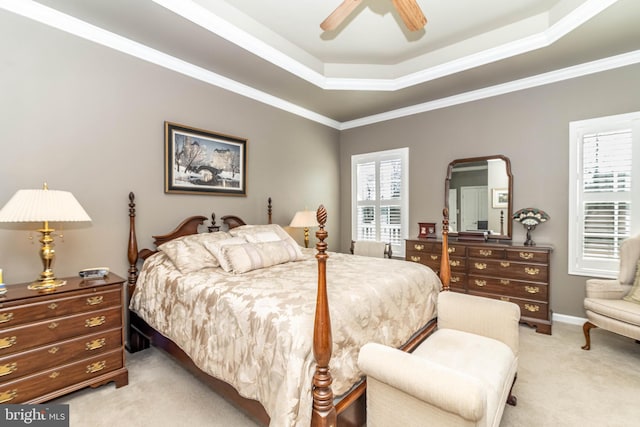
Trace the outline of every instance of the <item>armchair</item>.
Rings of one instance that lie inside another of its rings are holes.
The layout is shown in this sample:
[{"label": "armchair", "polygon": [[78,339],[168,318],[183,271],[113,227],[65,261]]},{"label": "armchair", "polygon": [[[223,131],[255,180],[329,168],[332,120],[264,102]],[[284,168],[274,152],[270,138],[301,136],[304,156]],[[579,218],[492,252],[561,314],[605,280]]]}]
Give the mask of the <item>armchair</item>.
[{"label": "armchair", "polygon": [[383,242],[362,240],[356,241],[352,240],[350,250],[351,254],[373,257],[384,258],[392,258],[392,251],[391,244]]},{"label": "armchair", "polygon": [[371,342],[361,348],[357,364],[367,376],[367,425],[371,427],[396,425],[409,426],[499,426],[506,402],[514,406],[517,400],[511,393],[517,370],[518,358],[520,309],[516,304],[508,302],[452,292],[444,291],[438,296],[438,329],[411,353],[406,353],[394,348]]},{"label": "armchair", "polygon": [[617,279],[587,279],[586,284],[586,297],[584,301],[584,306],[588,321],[584,323],[583,328],[585,339],[585,345],[581,348],[589,351],[591,346],[590,333],[591,328],[601,328],[640,341],[640,275],[637,271],[640,260],[640,234],[623,241],[620,248],[620,267]]}]

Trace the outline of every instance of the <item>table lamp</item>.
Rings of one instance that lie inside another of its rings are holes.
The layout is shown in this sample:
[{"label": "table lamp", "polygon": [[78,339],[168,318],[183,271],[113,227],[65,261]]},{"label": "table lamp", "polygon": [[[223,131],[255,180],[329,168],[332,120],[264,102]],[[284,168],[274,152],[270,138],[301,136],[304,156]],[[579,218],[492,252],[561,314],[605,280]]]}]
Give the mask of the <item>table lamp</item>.
[{"label": "table lamp", "polygon": [[304,211],[297,211],[289,226],[296,228],[304,228],[304,240],[305,248],[308,248],[309,240],[309,227],[316,227],[318,224],[315,211],[304,210]]},{"label": "table lamp", "polygon": [[52,269],[55,253],[52,234],[55,230],[49,227],[49,222],[80,222],[91,221],[89,216],[71,193],[64,191],[49,190],[45,182],[43,189],[36,189],[18,190],[0,211],[0,222],[10,223],[33,222],[43,222],[43,227],[37,230],[41,233],[40,243],[41,241],[40,255],[44,269],[38,279],[27,287],[32,290],[52,290],[59,286],[65,285],[66,281],[56,279]]}]

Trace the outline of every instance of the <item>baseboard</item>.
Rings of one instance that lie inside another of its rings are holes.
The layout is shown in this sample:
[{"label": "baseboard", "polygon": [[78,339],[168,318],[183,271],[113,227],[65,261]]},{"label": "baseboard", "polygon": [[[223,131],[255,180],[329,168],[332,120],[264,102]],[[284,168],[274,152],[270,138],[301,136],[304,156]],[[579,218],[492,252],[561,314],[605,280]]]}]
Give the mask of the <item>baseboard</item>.
[{"label": "baseboard", "polygon": [[554,313],[553,314],[552,319],[556,322],[564,323],[582,326],[587,320],[588,319],[584,318],[573,316]]}]

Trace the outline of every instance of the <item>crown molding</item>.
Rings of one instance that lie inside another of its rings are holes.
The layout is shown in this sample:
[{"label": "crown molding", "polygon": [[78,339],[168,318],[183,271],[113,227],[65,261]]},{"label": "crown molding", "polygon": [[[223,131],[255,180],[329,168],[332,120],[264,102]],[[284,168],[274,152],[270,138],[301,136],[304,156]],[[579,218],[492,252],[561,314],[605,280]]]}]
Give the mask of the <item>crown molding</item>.
[{"label": "crown molding", "polygon": [[344,122],[340,122],[254,88],[146,46],[50,8],[31,0],[0,0],[0,8],[85,39],[215,86],[235,93],[338,130],[345,130],[394,119],[422,113],[552,83],[635,64],[640,63],[640,50],[631,52],[493,86],[382,113]]}]

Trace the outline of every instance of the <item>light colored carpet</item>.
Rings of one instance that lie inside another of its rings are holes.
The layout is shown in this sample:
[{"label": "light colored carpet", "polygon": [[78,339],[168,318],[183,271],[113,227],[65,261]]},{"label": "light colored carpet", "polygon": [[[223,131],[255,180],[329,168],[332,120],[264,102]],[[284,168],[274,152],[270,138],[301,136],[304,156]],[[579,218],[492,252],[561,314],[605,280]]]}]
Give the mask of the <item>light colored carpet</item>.
[{"label": "light colored carpet", "polygon": [[[521,326],[520,345],[520,367],[514,393],[519,399],[516,407],[507,406],[500,427],[542,426],[583,427],[623,427],[637,425],[640,419],[640,405],[638,401],[640,386],[640,345],[629,339],[598,329],[592,330],[592,351],[585,351],[580,348],[583,343],[582,327],[555,322],[552,336],[538,334],[528,326]],[[70,404],[71,427],[154,426],[162,427],[237,426],[255,427],[254,423],[176,364],[171,358],[152,348],[135,354],[127,354],[130,384],[117,390],[112,383],[99,388],[82,390],[55,401]]]}]

